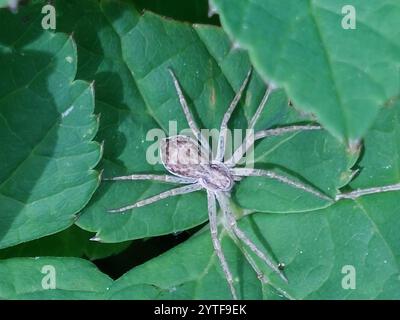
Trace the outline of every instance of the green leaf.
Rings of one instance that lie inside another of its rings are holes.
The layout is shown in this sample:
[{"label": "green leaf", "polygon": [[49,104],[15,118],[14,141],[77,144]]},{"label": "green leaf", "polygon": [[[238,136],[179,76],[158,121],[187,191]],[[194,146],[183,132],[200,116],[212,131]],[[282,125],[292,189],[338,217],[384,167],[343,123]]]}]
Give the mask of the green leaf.
[{"label": "green leaf", "polygon": [[[112,281],[109,277],[98,271],[94,265],[86,260],[74,258],[42,258],[17,258],[4,260],[0,261],[0,299],[7,299],[98,299],[103,297],[108,288],[112,285]],[[55,288],[51,290],[48,286],[54,283]]]},{"label": "green leaf", "polygon": [[[109,291],[109,298],[117,299],[231,299],[230,291],[220,267],[218,259],[214,253],[210,235],[207,229],[164,254],[130,271],[116,281]],[[261,298],[261,289],[253,271],[243,262],[241,254],[224,234],[223,239],[223,249],[235,277],[240,275],[240,284],[245,287],[239,292],[245,291],[243,298],[257,299]],[[139,292],[130,288],[141,288]]]},{"label": "green leaf", "polygon": [[[361,0],[347,1],[335,1],[323,0],[313,1],[303,0],[295,1],[253,0],[211,0],[212,5],[220,15],[223,27],[236,43],[249,51],[251,61],[263,77],[283,87],[297,106],[303,110],[314,112],[320,122],[337,137],[350,140],[359,139],[364,135],[376,117],[380,108],[391,99],[399,96],[399,71],[400,39],[398,31],[400,12],[400,3],[396,0],[366,2]],[[342,29],[342,19],[346,19],[341,9],[346,5],[352,5],[356,11],[356,29]]]},{"label": "green leaf", "polygon": [[[255,299],[277,299],[282,297],[296,299],[400,299],[400,242],[398,213],[400,209],[398,199],[400,192],[388,192],[361,197],[355,200],[342,200],[329,207],[304,213],[255,213],[243,217],[243,212],[237,212],[240,226],[257,245],[270,253],[276,260],[285,264],[285,273],[289,280],[287,285],[274,275],[258,260],[258,264],[270,278],[270,285],[262,288],[246,261],[234,248],[226,234],[222,235],[223,249],[234,275],[238,280],[237,287],[241,297]],[[213,251],[208,232],[204,231],[164,254],[132,270],[116,281],[110,291],[110,298],[132,298],[155,299],[161,298],[182,299],[230,299],[230,293],[218,261]],[[363,157],[359,164],[361,172],[351,185],[360,188],[364,188],[400,182],[397,176],[399,129],[398,115],[400,106],[399,105],[382,110],[373,128],[366,136]],[[348,274],[349,266],[355,269],[355,289],[345,289],[342,284]],[[141,296],[130,294],[132,285],[136,288],[143,287]]]},{"label": "green leaf", "polygon": [[[80,55],[81,65],[78,69],[79,76],[86,79],[96,78],[96,108],[103,118],[97,139],[105,142],[104,158],[101,164],[105,177],[135,173],[161,173],[166,171],[162,165],[150,165],[146,159],[146,150],[154,141],[146,141],[146,135],[151,129],[160,128],[168,135],[170,121],[177,121],[178,131],[188,127],[167,69],[172,67],[181,82],[190,105],[201,128],[217,129],[224,113],[250,67],[246,54],[240,50],[233,50],[228,39],[221,29],[207,26],[193,26],[164,19],[149,13],[140,16],[127,4],[104,1],[99,6],[91,1],[82,9],[90,19],[83,19],[73,11],[74,3],[56,3],[60,18],[57,23],[61,30],[74,33]],[[77,223],[80,227],[93,232],[104,242],[113,242],[171,233],[191,228],[207,220],[206,200],[203,192],[176,197],[135,210],[132,214],[112,215],[105,212],[109,209],[120,207],[159,193],[173,187],[152,182],[127,182],[104,182]],[[291,107],[281,108],[287,104],[287,98],[278,90],[259,122],[259,129],[279,125],[309,122],[313,119],[308,115],[300,115]],[[244,129],[261,100],[266,87],[256,74],[250,82],[244,101],[232,119],[231,127]],[[344,147],[328,146],[332,140],[324,133],[319,133],[324,135],[325,149],[334,148],[327,152],[333,165],[324,170],[325,178],[332,184],[322,184],[321,188],[334,188],[342,183],[349,169]],[[314,197],[309,203],[294,208],[290,200],[286,206],[294,210],[308,210],[327,205]],[[296,147],[289,137],[284,137],[281,144],[287,152]],[[339,152],[336,159],[332,150]]]},{"label": "green leaf", "polygon": [[[243,51],[232,48],[227,37],[220,28],[205,26],[193,26],[164,19],[152,14],[139,15],[130,4],[112,1],[86,1],[56,2],[58,30],[74,34],[79,54],[78,77],[89,81],[96,80],[96,112],[103,114],[97,139],[105,144],[105,156],[100,165],[106,177],[130,173],[165,172],[162,166],[149,164],[146,160],[146,151],[153,141],[145,141],[149,129],[160,128],[168,132],[169,120],[177,120],[179,130],[187,127],[167,70],[171,65],[179,79],[197,120],[202,128],[218,128],[222,116],[250,67],[250,62]],[[270,285],[263,287],[239,250],[223,231],[221,235],[224,250],[235,278],[239,296],[252,299],[309,298],[337,299],[356,298],[399,298],[399,251],[398,192],[366,196],[355,201],[345,200],[328,206],[314,198],[307,199],[300,191],[264,180],[249,178],[237,184],[234,200],[247,209],[236,209],[240,227],[265,251],[285,265],[285,273],[289,279],[288,286],[255,258],[270,280]],[[41,259],[13,259],[0,262],[0,290],[8,290],[0,296],[24,298],[57,298],[166,299],[199,298],[230,299],[231,295],[211,242],[207,225],[203,230],[187,241],[160,256],[133,269],[114,283],[80,260],[61,258],[43,258],[47,264],[59,263],[55,268],[69,277],[59,290],[42,290]],[[106,210],[128,204],[172,187],[155,183],[137,182],[104,182],[78,221],[78,225],[97,234],[106,243],[176,232],[201,224],[207,220],[206,198],[200,192],[160,202],[124,215],[109,215]],[[358,156],[358,150],[348,150],[322,130],[271,138],[256,144],[256,167],[271,168],[315,187],[332,197],[353,177],[351,169]],[[351,187],[373,186],[373,180],[362,175],[380,176],[378,184],[397,181],[386,176],[379,166],[396,165],[390,156],[379,163],[375,150],[382,152],[385,139],[388,149],[387,154],[396,154],[397,121],[385,127],[384,120],[376,125],[385,138],[367,135],[363,158],[359,163],[363,169]],[[312,114],[299,114],[296,109],[302,105],[295,100],[295,107],[289,107],[285,93],[281,90],[274,93],[256,129],[315,122]],[[245,128],[265,91],[263,80],[255,74],[230,124],[231,128]],[[356,273],[356,290],[342,288],[344,266],[354,266]],[[33,280],[17,292],[11,290],[15,280],[26,277]],[[1,274],[1,264],[10,265]],[[257,183],[266,183],[260,191]],[[20,275],[9,271],[22,270]],[[386,121],[394,116],[387,114]],[[75,270],[70,263],[78,264]],[[5,87],[9,82],[0,82]]]},{"label": "green leaf", "polygon": [[[333,198],[338,193],[338,189],[347,184],[351,180],[353,173],[352,168],[359,155],[359,149],[350,150],[340,143],[324,130],[313,130],[290,133],[274,137],[268,137],[257,143],[254,153],[254,166],[258,168],[273,169],[283,175],[315,187],[323,193]],[[307,192],[297,189],[277,181],[263,177],[252,177],[246,179],[236,187],[236,198],[241,207],[266,212],[296,212],[313,210],[331,205],[333,201],[327,201]],[[274,94],[266,108],[267,110],[261,118],[256,129],[266,128],[300,123],[311,118],[300,114],[292,107],[288,105],[288,101],[283,92],[279,91]]]},{"label": "green leaf", "polygon": [[93,236],[93,234],[83,230],[74,225],[69,228],[58,233],[11,247],[0,250],[0,259],[16,257],[58,256],[77,257],[86,257],[91,260],[101,259],[119,253],[128,247],[131,242],[123,242],[112,244],[105,244],[90,240]]},{"label": "green leaf", "polygon": [[73,224],[77,213],[87,203],[99,183],[98,173],[92,169],[100,159],[100,145],[91,141],[97,130],[98,122],[93,113],[94,103],[92,86],[83,81],[75,80],[77,53],[73,38],[64,34],[44,31],[39,22],[38,7],[28,7],[16,15],[4,10],[0,10],[0,102],[0,206],[2,210],[0,217],[0,248],[11,246],[60,231]]},{"label": "green leaf", "polygon": [[364,142],[365,146],[362,159],[357,165],[361,172],[351,184],[351,187],[355,189],[360,188],[365,188],[381,186],[399,183],[400,179],[400,105],[398,104],[382,109],[377,119],[365,137]]},{"label": "green leaf", "polygon": [[[400,209],[397,199],[399,192],[390,194],[381,194],[362,198],[355,201],[342,201],[328,208],[307,213],[275,214],[255,213],[240,220],[240,226],[258,246],[267,250],[279,261],[285,263],[285,273],[289,280],[287,285],[274,275],[258,260],[258,264],[270,278],[270,284],[263,288],[246,261],[234,246],[225,232],[222,237],[223,249],[236,281],[236,287],[242,299],[278,299],[283,297],[293,299],[400,299],[400,238],[397,231],[400,225],[397,215]],[[194,237],[164,254],[130,271],[114,283],[110,290],[110,298],[123,299],[231,299],[230,291],[213,249],[208,231]],[[355,268],[356,290],[342,288],[342,283],[347,271],[343,268],[350,265]]]}]

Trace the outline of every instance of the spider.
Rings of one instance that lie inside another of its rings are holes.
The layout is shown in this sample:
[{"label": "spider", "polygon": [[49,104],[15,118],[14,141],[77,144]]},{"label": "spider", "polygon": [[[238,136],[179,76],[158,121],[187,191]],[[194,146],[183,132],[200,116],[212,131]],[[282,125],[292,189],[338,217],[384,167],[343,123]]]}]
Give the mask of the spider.
[{"label": "spider", "polygon": [[[221,209],[223,217],[223,225],[234,242],[240,249],[246,259],[263,285],[269,282],[248,252],[242,248],[242,243],[286,282],[288,281],[283,272],[282,263],[276,263],[253,242],[239,227],[230,205],[230,193],[236,182],[247,176],[259,176],[273,179],[304,191],[331,202],[345,198],[355,198],[363,195],[377,192],[390,191],[387,187],[358,190],[345,194],[339,194],[335,199],[331,198],[310,186],[281,175],[269,170],[235,167],[249,148],[256,140],[271,136],[276,136],[290,132],[321,129],[320,125],[295,125],[272,129],[261,130],[253,134],[246,134],[241,145],[234,151],[232,156],[225,160],[225,151],[229,119],[241,98],[251,76],[252,69],[249,70],[239,89],[224,115],[220,126],[216,156],[212,155],[209,143],[201,133],[190,111],[179,82],[173,71],[168,69],[177,93],[184,114],[195,139],[188,136],[178,135],[165,138],[160,143],[160,154],[163,165],[172,175],[138,174],[108,178],[103,180],[150,180],[171,183],[183,184],[183,186],[169,190],[127,206],[108,211],[115,213],[123,213],[129,210],[147,205],[166,198],[202,190],[206,191],[207,195],[209,223],[210,231],[214,250],[218,258],[233,299],[238,298],[234,284],[233,277],[223,252],[218,234],[217,203]],[[261,102],[249,123],[248,132],[252,131],[270,96],[276,87],[270,84],[267,88]]]}]

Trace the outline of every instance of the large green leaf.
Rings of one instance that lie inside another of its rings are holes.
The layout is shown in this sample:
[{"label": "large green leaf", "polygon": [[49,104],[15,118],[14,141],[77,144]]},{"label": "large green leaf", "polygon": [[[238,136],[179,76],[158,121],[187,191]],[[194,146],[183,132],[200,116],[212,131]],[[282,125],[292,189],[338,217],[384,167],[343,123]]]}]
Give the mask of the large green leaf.
[{"label": "large green leaf", "polygon": [[[164,19],[148,12],[141,16],[128,4],[104,1],[99,4],[89,1],[83,9],[85,18],[74,10],[75,2],[57,2],[58,26],[62,30],[74,33],[80,55],[79,76],[88,79],[96,78],[96,106],[103,119],[97,139],[105,142],[104,158],[101,164],[105,177],[131,173],[166,172],[161,165],[150,165],[146,159],[146,150],[154,142],[145,140],[148,130],[159,128],[168,133],[169,121],[177,121],[178,131],[188,126],[182,112],[167,67],[172,67],[177,75],[198,121],[202,128],[217,129],[224,113],[250,67],[246,54],[239,50],[232,50],[228,39],[220,28],[205,26],[193,26]],[[115,242],[181,231],[203,223],[208,218],[204,194],[200,192],[171,199],[138,209],[131,213],[123,215],[109,215],[106,210],[129,204],[172,187],[150,182],[104,182],[77,223],[82,228],[96,232],[100,241]],[[324,169],[325,179],[329,181],[332,190],[343,183],[341,174],[348,174],[349,165],[346,160],[346,150],[334,141],[325,133],[321,131],[315,136],[325,148],[318,148],[315,152],[328,158],[333,165]],[[288,102],[282,91],[276,91],[259,123],[259,128],[311,121],[310,115],[301,116],[291,107],[287,107]],[[256,73],[251,81],[243,103],[235,114],[231,124],[232,128],[245,128],[265,92],[265,86]],[[328,205],[313,196],[305,205],[298,203],[296,208],[289,199],[284,210],[308,210]],[[285,137],[280,140],[286,152],[301,147],[291,143],[292,137]],[[285,153],[275,157],[277,164],[284,163]],[[326,184],[318,185],[323,179],[314,181],[320,189],[328,189]],[[288,168],[288,170],[302,170],[302,165]],[[309,179],[310,173],[303,176],[297,171],[300,178]],[[302,194],[298,198],[302,199],[308,195]]]},{"label": "large green leaf", "polygon": [[[400,290],[399,268],[400,256],[397,213],[400,209],[395,194],[386,193],[362,198],[355,201],[342,201],[326,209],[302,214],[268,214],[258,213],[241,219],[240,226],[261,246],[268,244],[277,259],[285,263],[285,272],[289,280],[288,286],[269,273],[270,284],[262,288],[254,273],[247,264],[238,250],[229,239],[226,233],[222,233],[223,248],[235,277],[236,285],[241,298],[252,299],[278,299],[282,297],[296,299],[398,299]],[[53,298],[72,299],[89,299],[98,298],[121,299],[230,299],[230,293],[211,243],[209,232],[204,229],[185,243],[150,261],[132,270],[113,283],[110,279],[100,273],[91,265],[81,259],[61,258],[23,258],[4,260],[0,263],[0,297],[4,298],[33,299]],[[42,288],[43,266],[55,267],[57,278],[56,290],[46,290]],[[356,289],[346,289],[341,286],[344,275],[342,267],[351,265],[356,269]],[[383,208],[385,216],[381,217]]]},{"label": "large green leaf", "polygon": [[[284,283],[259,263],[269,276],[271,284],[263,289],[255,274],[225,234],[222,236],[224,252],[237,281],[236,286],[241,298],[252,299],[276,299],[282,297],[297,299],[400,299],[400,239],[397,231],[400,226],[398,215],[400,208],[397,199],[399,193],[386,193],[367,197],[353,201],[342,201],[328,208],[307,213],[275,214],[255,213],[240,220],[240,226],[261,247],[269,249],[279,261],[285,263],[285,273],[289,280],[289,284]],[[209,232],[203,232],[164,254],[132,270],[116,281],[110,290],[110,298],[127,299],[137,298],[146,299],[164,298],[175,299],[230,299],[230,292],[216,256],[213,251]],[[343,267],[352,265],[356,272],[356,289],[346,289],[342,287],[342,281],[346,274],[342,273]]]},{"label": "large green leaf", "polygon": [[[239,280],[237,284],[242,298],[259,298],[276,299],[282,297],[297,299],[400,299],[400,236],[398,232],[400,225],[399,215],[400,209],[398,199],[400,192],[389,192],[366,196],[353,200],[343,200],[327,208],[304,213],[254,213],[241,218],[239,223],[243,230],[262,248],[269,251],[277,260],[285,264],[285,272],[290,282],[286,285],[269,271],[265,270],[270,277],[270,285],[262,289],[256,278],[243,258],[233,247],[226,234],[222,236],[224,250],[235,276]],[[213,252],[208,233],[203,231],[186,242],[161,256],[146,263],[132,270],[116,281],[110,291],[110,298],[188,298],[202,298],[207,299],[230,298],[229,290],[216,257]],[[363,157],[359,164],[360,174],[351,185],[358,188],[364,188],[400,182],[397,172],[399,161],[397,154],[399,137],[399,123],[397,119],[400,108],[398,105],[382,110],[372,130],[366,135]],[[355,269],[355,289],[345,289],[342,285],[349,266]],[[141,295],[131,293],[131,288],[141,288]],[[258,265],[265,269],[262,263]]]},{"label": "large green leaf", "polygon": [[[91,263],[82,259],[72,258],[53,258],[42,257],[38,258],[17,258],[4,260],[0,261],[0,299],[96,299],[101,298],[111,285],[112,281],[109,277],[98,271],[95,266]],[[53,283],[52,279],[54,279],[55,289],[48,287]],[[54,278],[50,278],[53,274]]]},{"label": "large green leaf", "polygon": [[[314,112],[321,123],[337,137],[348,139],[357,139],[363,136],[376,117],[380,107],[399,94],[399,85],[400,39],[399,35],[400,3],[396,0],[372,1],[352,0],[354,1],[306,0],[291,1],[257,0],[211,0],[212,5],[220,15],[223,27],[238,45],[248,50],[252,62],[265,79],[271,80],[282,86],[293,100],[301,109]],[[342,8],[349,5],[356,9],[356,29],[342,29],[342,20],[345,16],[342,12]]]},{"label": "large green leaf", "polygon": [[400,181],[400,104],[398,104],[382,109],[377,120],[371,128],[365,138],[365,146],[362,159],[358,164],[360,170],[360,174],[356,178],[351,184],[351,188],[367,188],[399,183]]},{"label": "large green leaf", "polygon": [[4,10],[0,10],[0,102],[0,248],[6,247],[54,233],[70,226],[76,218],[75,214],[87,203],[99,183],[98,173],[92,169],[100,159],[100,144],[91,141],[97,130],[98,122],[93,113],[94,103],[93,86],[84,81],[74,80],[77,62],[77,51],[72,37],[63,34],[44,31],[40,24],[41,12],[29,6],[16,15]]}]

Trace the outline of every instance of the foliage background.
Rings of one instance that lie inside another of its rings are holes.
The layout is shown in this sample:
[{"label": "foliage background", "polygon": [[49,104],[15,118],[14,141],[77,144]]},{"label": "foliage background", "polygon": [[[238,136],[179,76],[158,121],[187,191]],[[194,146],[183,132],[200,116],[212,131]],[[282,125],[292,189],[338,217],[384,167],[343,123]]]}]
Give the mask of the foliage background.
[{"label": "foliage background", "polygon": [[[235,128],[244,128],[262,97],[266,81],[272,81],[283,88],[274,93],[258,124],[258,129],[297,123],[320,122],[327,131],[297,133],[258,142],[255,152],[256,166],[274,169],[313,185],[333,197],[340,191],[399,183],[399,174],[400,6],[395,0],[376,2],[351,1],[357,9],[357,30],[343,30],[341,9],[348,1],[277,1],[213,0],[210,7],[219,13],[208,18],[209,6],[206,1],[160,0],[110,1],[53,1],[57,14],[57,30],[45,31],[41,27],[43,1],[26,1],[15,14],[4,8],[0,12],[0,298],[130,299],[181,298],[229,299],[230,294],[211,246],[204,193],[196,193],[164,201],[123,216],[109,215],[105,211],[154,194],[171,187],[151,182],[100,183],[100,174],[111,176],[133,172],[163,172],[162,165],[151,166],[145,161],[146,131],[156,127],[168,131],[168,121],[177,119],[181,129],[186,126],[166,67],[173,66],[202,128],[217,128],[225,110],[251,64],[257,69],[243,100],[230,125]],[[235,187],[233,197],[240,226],[262,247],[284,264],[289,286],[267,271],[271,285],[261,286],[240,252],[223,232],[223,247],[236,278],[240,297],[256,299],[365,299],[400,298],[400,245],[397,192],[374,195],[335,203],[323,202],[299,191],[267,179],[248,178]],[[344,265],[354,265],[357,271],[357,290],[344,290],[341,285]],[[53,265],[57,271],[57,290],[43,290],[43,265]]]}]

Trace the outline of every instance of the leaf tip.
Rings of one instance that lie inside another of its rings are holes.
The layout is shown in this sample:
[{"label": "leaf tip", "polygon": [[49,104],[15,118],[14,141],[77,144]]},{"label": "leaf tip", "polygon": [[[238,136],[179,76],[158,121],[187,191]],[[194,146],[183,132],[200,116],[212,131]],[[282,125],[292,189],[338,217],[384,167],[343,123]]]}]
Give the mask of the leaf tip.
[{"label": "leaf tip", "polygon": [[[105,141],[103,139],[100,143],[100,152],[101,158],[103,156],[104,150],[104,145]],[[102,171],[105,169],[100,170]]]},{"label": "leaf tip", "polygon": [[90,90],[93,97],[94,99],[95,95],[95,80],[93,80],[89,85]]},{"label": "leaf tip", "polygon": [[362,145],[362,143],[360,139],[353,139],[348,141],[348,152],[352,154],[358,154],[360,152]]},{"label": "leaf tip", "polygon": [[100,183],[102,180],[104,180],[106,179],[103,179],[103,174],[104,170],[105,169],[101,169],[99,172],[98,179]]},{"label": "leaf tip", "polygon": [[241,49],[241,47],[239,43],[240,42],[234,41],[231,46],[231,51],[233,51]]},{"label": "leaf tip", "polygon": [[210,18],[216,14],[217,14],[217,9],[216,7],[211,0],[209,0],[208,3],[208,17]]},{"label": "leaf tip", "polygon": [[90,241],[101,242],[101,238],[96,234],[96,235],[89,239]]}]

